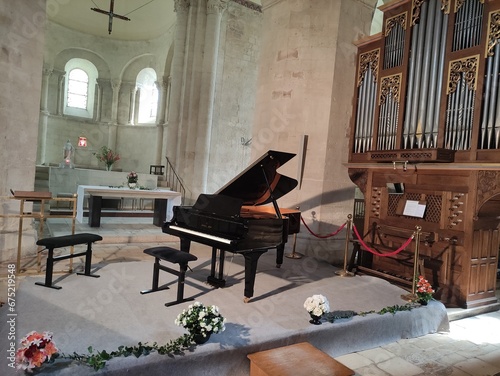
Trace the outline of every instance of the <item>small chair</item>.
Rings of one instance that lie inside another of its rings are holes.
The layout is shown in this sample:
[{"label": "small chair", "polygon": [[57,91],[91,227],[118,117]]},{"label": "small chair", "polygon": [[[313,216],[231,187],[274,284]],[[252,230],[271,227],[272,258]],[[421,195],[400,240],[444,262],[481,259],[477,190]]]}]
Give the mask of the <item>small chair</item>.
[{"label": "small chair", "polygon": [[150,165],[150,174],[157,175],[162,175],[164,174],[164,170],[165,166],[163,165]]},{"label": "small chair", "polygon": [[[177,250],[170,247],[161,246],[145,249],[143,252],[156,258],[153,269],[153,275],[152,288],[150,289],[141,291],[141,294],[145,294],[170,288],[166,285],[159,287],[159,271],[162,270],[178,276],[177,300],[165,304],[167,307],[184,302],[193,300],[195,298],[183,298],[184,291],[185,275],[188,268],[188,262],[197,260],[197,257],[189,253]],[[169,267],[160,264],[160,260],[179,264],[179,271],[173,269]]]}]

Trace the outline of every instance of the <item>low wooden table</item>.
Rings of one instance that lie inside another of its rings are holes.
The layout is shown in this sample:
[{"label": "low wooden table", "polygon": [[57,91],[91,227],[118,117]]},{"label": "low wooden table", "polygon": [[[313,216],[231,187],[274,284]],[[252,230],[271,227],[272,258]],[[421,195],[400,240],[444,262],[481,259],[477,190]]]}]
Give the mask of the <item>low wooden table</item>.
[{"label": "low wooden table", "polygon": [[250,360],[250,376],[347,376],[354,375],[355,372],[334,359],[327,354],[307,342],[303,342],[292,345],[259,352],[247,355]]}]

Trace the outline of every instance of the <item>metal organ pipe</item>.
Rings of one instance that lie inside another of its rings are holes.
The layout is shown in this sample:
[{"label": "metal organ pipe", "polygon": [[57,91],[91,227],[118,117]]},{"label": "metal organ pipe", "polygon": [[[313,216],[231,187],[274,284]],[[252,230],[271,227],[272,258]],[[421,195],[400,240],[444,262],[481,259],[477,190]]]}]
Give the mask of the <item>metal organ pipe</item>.
[{"label": "metal organ pipe", "polygon": [[431,67],[428,81],[429,85],[436,84],[436,86],[430,86],[432,90],[429,90],[427,104],[427,115],[425,121],[425,129],[427,130],[425,133],[425,147],[434,147],[437,141],[438,125],[436,114],[438,111],[439,102],[436,93],[440,94],[442,71],[442,65],[445,61],[441,61],[441,56],[440,52],[444,50],[444,43],[443,38],[447,34],[443,33],[440,33],[443,23],[443,14],[440,10],[440,3],[435,1],[434,15],[433,36],[432,43],[431,56],[434,57],[438,56],[438,59],[433,58],[431,61]]},{"label": "metal organ pipe", "polygon": [[414,69],[415,69],[414,81],[415,83],[413,92],[407,93],[411,98],[411,103],[408,114],[410,121],[411,136],[412,142],[409,148],[416,148],[418,140],[416,139],[418,123],[418,105],[421,92],[420,87],[422,71],[422,58],[423,54],[425,37],[426,33],[425,26],[427,22],[427,17],[428,3],[424,2],[422,5],[420,22],[417,35],[416,34],[417,41],[416,43],[417,47],[412,57],[415,61]]},{"label": "metal organ pipe", "polygon": [[[500,45],[497,44],[495,47],[495,54],[487,59],[493,59],[493,73],[490,79],[492,80],[491,91],[492,91],[491,96],[495,96],[495,101],[491,100],[490,111],[491,115],[488,118],[487,138],[487,142],[484,149],[498,149],[498,138],[500,123],[500,104],[498,100],[500,97],[499,72],[500,68]],[[495,132],[495,140],[493,138]]]},{"label": "metal organ pipe", "polygon": [[428,108],[426,104],[429,93],[429,76],[430,78],[432,44],[434,32],[434,25],[435,5],[429,4],[426,20],[425,27],[426,32],[424,45],[427,47],[424,49],[421,84],[421,93],[419,103],[419,107],[417,124],[420,124],[420,138],[417,133],[418,148],[427,147],[425,140],[427,126],[426,121]]},{"label": "metal organ pipe", "polygon": [[[432,138],[433,142],[430,147],[437,147],[438,130],[440,111],[440,96],[442,91],[443,81],[443,75],[445,60],[446,32],[448,21],[448,15],[440,11],[436,13],[440,20],[441,29],[439,43],[434,46],[438,49],[436,53],[439,57],[439,61],[437,74],[436,81],[436,90],[433,92],[438,94],[437,98],[434,101],[434,109],[433,107],[434,118],[432,121]],[[440,30],[437,27],[436,30]]]}]

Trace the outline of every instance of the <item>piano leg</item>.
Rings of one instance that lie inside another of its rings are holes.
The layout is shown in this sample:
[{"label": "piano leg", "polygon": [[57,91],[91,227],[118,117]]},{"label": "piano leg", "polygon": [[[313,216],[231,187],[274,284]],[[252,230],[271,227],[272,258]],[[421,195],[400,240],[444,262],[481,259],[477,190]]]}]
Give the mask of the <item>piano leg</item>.
[{"label": "piano leg", "polygon": [[189,239],[184,238],[180,238],[180,249],[181,251],[189,253],[190,249],[191,240]]},{"label": "piano leg", "polygon": [[254,251],[248,252],[243,253],[245,260],[245,276],[244,303],[248,302],[251,297],[253,297],[254,291],[254,286],[257,268],[258,260],[262,254],[268,250],[263,250],[259,251],[254,249]]},{"label": "piano leg", "polygon": [[[224,271],[224,267],[225,251],[217,249],[216,247],[212,247],[211,273],[207,278],[207,283],[217,288],[225,287],[225,281],[223,277]],[[217,268],[217,260],[219,260],[218,263],[218,271]]]},{"label": "piano leg", "polygon": [[276,249],[277,250],[276,257],[276,267],[279,268],[280,268],[283,263],[283,261],[285,245],[283,242],[282,244],[278,245]]}]

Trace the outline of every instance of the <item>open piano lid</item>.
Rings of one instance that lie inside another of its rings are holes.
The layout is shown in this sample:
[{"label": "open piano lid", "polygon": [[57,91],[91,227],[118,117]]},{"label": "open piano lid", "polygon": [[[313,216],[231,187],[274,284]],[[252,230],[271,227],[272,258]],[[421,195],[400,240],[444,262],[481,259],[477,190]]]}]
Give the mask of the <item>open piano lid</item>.
[{"label": "open piano lid", "polygon": [[[285,195],[295,188],[298,184],[297,180],[281,175],[276,170],[295,156],[295,154],[271,150],[269,151],[215,193],[223,195],[242,199],[244,205],[261,205],[269,203]],[[268,188],[268,184],[272,190],[272,196]]]}]

